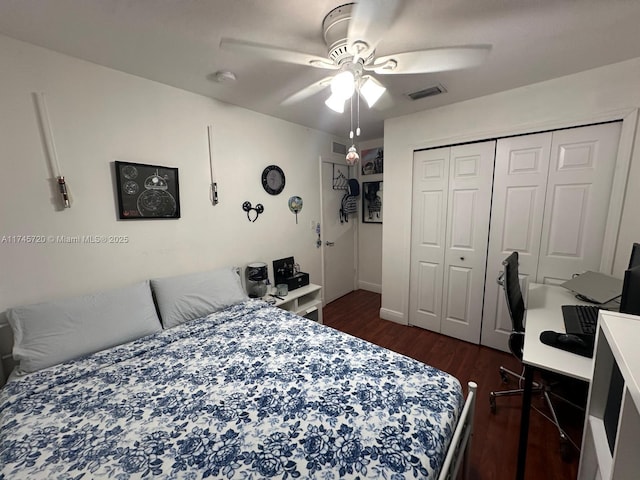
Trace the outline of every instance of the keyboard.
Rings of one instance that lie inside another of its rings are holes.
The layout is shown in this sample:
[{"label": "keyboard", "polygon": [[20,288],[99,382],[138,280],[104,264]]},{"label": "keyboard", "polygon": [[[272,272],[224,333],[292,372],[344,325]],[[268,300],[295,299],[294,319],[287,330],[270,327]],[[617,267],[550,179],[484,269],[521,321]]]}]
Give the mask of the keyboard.
[{"label": "keyboard", "polygon": [[580,334],[595,335],[597,327],[597,322],[599,307],[588,305],[563,305],[562,309],[566,332],[573,334]]}]

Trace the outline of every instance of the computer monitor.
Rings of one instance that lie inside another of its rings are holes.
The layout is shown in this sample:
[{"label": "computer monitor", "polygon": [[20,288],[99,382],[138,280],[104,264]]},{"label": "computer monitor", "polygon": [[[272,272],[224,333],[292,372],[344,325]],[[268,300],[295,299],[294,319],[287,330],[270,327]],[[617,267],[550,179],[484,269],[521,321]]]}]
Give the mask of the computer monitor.
[{"label": "computer monitor", "polygon": [[620,312],[635,315],[640,315],[640,265],[626,270],[625,274],[620,305]]},{"label": "computer monitor", "polygon": [[634,243],[633,245],[629,263],[628,269],[631,269],[640,265],[640,243]]}]

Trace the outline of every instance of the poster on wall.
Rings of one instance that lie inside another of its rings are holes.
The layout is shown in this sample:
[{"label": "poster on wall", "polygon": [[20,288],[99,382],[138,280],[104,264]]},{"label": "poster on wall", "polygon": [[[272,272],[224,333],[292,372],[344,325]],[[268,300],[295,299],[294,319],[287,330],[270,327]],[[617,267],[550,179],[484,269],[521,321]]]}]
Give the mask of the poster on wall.
[{"label": "poster on wall", "polygon": [[377,174],[383,173],[383,147],[378,147],[376,148],[362,150],[361,155],[362,175]]},{"label": "poster on wall", "polygon": [[362,219],[363,223],[382,223],[382,213],[383,191],[382,187],[383,183],[382,181],[376,181],[374,182],[363,182],[362,187],[362,196],[363,204],[362,213],[363,217]]},{"label": "poster on wall", "polygon": [[115,164],[119,219],[127,220],[132,219],[165,219],[180,218],[179,188],[178,181],[178,168],[116,161]]}]

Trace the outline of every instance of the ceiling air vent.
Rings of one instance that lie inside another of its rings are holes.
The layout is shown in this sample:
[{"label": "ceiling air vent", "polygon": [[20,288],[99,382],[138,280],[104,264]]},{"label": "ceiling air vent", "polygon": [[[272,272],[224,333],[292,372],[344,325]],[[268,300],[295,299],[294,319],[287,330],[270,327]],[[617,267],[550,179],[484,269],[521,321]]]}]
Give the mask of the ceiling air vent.
[{"label": "ceiling air vent", "polygon": [[439,84],[434,86],[429,87],[422,90],[407,94],[412,100],[416,100],[448,92],[442,85]]}]

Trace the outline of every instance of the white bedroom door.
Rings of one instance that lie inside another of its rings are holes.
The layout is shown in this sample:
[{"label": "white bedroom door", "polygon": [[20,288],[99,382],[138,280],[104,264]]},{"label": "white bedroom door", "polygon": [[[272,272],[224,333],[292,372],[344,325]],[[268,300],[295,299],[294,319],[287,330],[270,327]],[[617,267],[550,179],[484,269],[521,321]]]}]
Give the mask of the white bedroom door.
[{"label": "white bedroom door", "polygon": [[525,293],[528,282],[558,284],[585,270],[599,271],[621,127],[619,122],[503,139],[498,141],[487,271],[482,332],[482,344],[508,352],[507,342],[511,327],[503,292],[494,280],[501,270],[501,262],[513,251],[519,251],[521,283]]},{"label": "white bedroom door", "polygon": [[479,343],[482,316],[481,305],[483,296],[487,242],[495,145],[493,141],[415,152],[414,157],[410,299],[409,323],[474,343]]},{"label": "white bedroom door", "polygon": [[[329,303],[349,293],[354,290],[356,275],[355,251],[356,227],[359,218],[357,214],[351,215],[347,222],[341,222],[339,214],[342,198],[347,190],[334,189],[334,178],[340,174],[348,179],[349,169],[346,164],[340,164],[321,160],[322,206],[321,245],[323,261],[324,279],[323,291],[325,303]],[[344,182],[340,182],[339,187]]]}]

